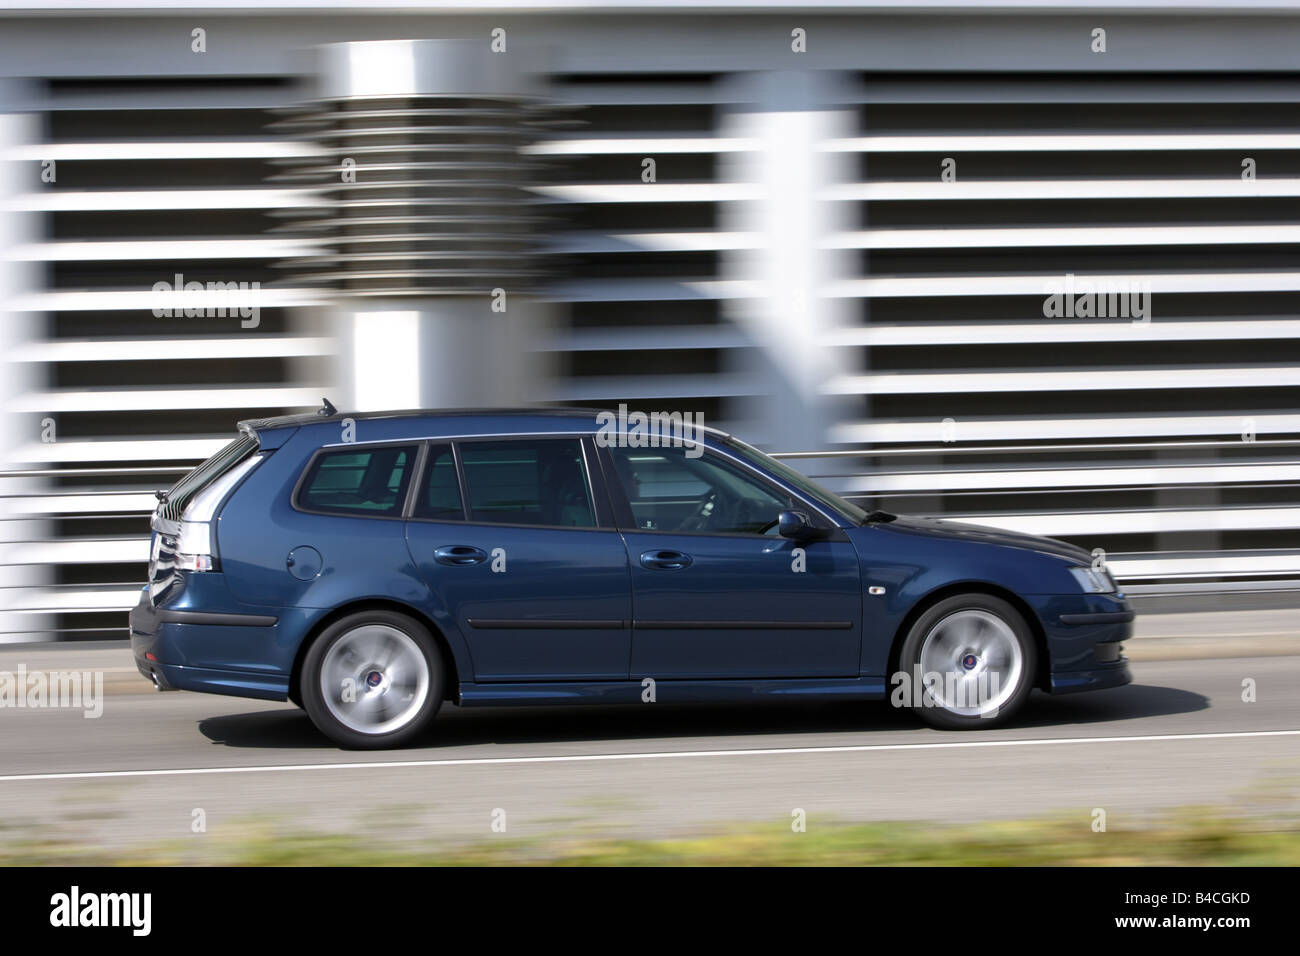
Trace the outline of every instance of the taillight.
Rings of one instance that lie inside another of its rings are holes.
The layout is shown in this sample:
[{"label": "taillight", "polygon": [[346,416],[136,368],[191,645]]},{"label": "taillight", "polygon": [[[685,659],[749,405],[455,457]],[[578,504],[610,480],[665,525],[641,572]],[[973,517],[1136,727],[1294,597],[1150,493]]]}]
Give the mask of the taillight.
[{"label": "taillight", "polygon": [[199,571],[214,571],[219,570],[219,564],[215,555],[204,553],[196,553],[178,552],[175,557],[175,567],[180,570]]},{"label": "taillight", "polygon": [[220,476],[194,495],[182,515],[175,550],[175,565],[178,569],[198,572],[219,570],[219,560],[212,532],[212,523],[217,509],[232,488],[262,460],[263,454],[254,454]]}]

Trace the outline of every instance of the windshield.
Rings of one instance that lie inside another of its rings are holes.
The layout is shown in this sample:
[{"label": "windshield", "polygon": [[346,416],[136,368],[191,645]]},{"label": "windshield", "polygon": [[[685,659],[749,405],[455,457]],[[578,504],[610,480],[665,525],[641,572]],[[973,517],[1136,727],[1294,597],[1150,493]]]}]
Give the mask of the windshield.
[{"label": "windshield", "polygon": [[847,517],[855,524],[862,524],[868,515],[867,511],[819,485],[795,469],[731,436],[726,436],[725,442],[734,451],[758,466],[774,474],[813,500]]}]

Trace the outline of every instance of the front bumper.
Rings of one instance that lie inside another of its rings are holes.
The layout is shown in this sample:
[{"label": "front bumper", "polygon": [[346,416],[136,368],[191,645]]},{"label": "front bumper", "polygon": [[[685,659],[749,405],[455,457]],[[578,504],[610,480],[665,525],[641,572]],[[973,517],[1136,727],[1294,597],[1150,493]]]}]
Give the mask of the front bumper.
[{"label": "front bumper", "polygon": [[1125,685],[1132,682],[1132,676],[1127,659],[1122,657],[1117,661],[1086,670],[1063,673],[1053,672],[1050,676],[1050,693],[1059,694],[1101,689]]},{"label": "front bumper", "polygon": [[1128,660],[1123,655],[1123,642],[1132,638],[1134,611],[1122,593],[1105,595],[1081,595],[1052,599],[1040,612],[1049,651],[1050,671],[1045,689],[1055,694],[1067,693],[1121,686],[1133,681]]},{"label": "front bumper", "polygon": [[[180,609],[153,607],[145,590],[129,615],[130,644],[138,670],[160,690],[187,690],[272,700],[287,700],[289,685],[289,671],[274,661],[260,660],[276,644],[277,618],[269,615],[203,612]],[[254,650],[244,667],[212,667],[212,658],[239,659],[241,647]]]}]

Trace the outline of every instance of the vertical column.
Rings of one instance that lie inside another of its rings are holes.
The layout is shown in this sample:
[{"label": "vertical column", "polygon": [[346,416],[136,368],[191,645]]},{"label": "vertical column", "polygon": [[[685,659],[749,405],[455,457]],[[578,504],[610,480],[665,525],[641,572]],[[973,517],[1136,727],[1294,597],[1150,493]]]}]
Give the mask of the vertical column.
[{"label": "vertical column", "polygon": [[330,292],[329,322],[336,348],[330,380],[337,385],[338,407],[361,410],[518,404],[536,395],[535,336],[546,315],[533,293],[540,281],[532,236],[534,198],[527,190],[531,163],[520,150],[532,137],[536,99],[525,91],[531,83],[510,53],[496,53],[486,40],[386,41],[331,44],[320,50],[319,96],[298,121],[321,152],[312,165],[286,176],[316,186],[324,203],[311,213],[313,232],[330,249],[295,266],[300,279]]},{"label": "vertical column", "polygon": [[753,150],[729,155],[723,163],[722,179],[757,186],[758,198],[725,205],[721,229],[750,234],[758,240],[758,247],[726,253],[722,265],[724,279],[741,280],[758,291],[757,296],[726,302],[724,312],[757,347],[736,360],[739,368],[758,384],[759,397],[738,401],[739,419],[771,449],[788,451],[824,449],[829,426],[840,418],[844,400],[823,394],[823,384],[844,371],[841,351],[826,345],[828,334],[852,321],[853,303],[827,295],[834,281],[857,273],[844,258],[848,253],[824,249],[826,238],[849,227],[851,213],[843,202],[825,199],[826,187],[848,181],[852,175],[850,154],[823,149],[828,140],[855,135],[857,123],[841,74],[815,71],[774,71],[737,75],[721,125],[721,135],[753,141]]},{"label": "vertical column", "polygon": [[[33,450],[39,447],[42,416],[13,410],[44,384],[37,379],[44,366],[30,361],[24,350],[41,336],[44,319],[21,300],[36,290],[36,269],[23,250],[39,238],[37,213],[23,210],[23,198],[41,188],[41,165],[21,153],[37,140],[37,116],[22,110],[31,104],[30,88],[16,81],[0,79],[0,472],[9,473],[39,464]],[[46,539],[47,521],[28,517],[18,495],[39,493],[43,488],[41,479],[0,478],[4,494],[0,499],[0,643],[41,639],[47,616],[23,612],[36,599],[36,589],[48,582],[48,568],[31,562],[30,553]]]},{"label": "vertical column", "polygon": [[335,343],[330,382],[337,385],[339,398],[333,401],[341,409],[363,411],[421,408],[513,406],[533,401],[538,393],[535,354],[547,318],[546,305],[535,300],[526,290],[505,290],[505,311],[494,312],[491,292],[478,295],[412,297],[394,301],[345,300],[329,309],[330,330]]}]

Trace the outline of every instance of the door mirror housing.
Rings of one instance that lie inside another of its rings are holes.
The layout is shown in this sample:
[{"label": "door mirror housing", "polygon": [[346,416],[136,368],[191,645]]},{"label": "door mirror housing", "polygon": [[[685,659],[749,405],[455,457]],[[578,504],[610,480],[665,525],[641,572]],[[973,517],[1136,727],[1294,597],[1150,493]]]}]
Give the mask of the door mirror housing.
[{"label": "door mirror housing", "polygon": [[778,516],[778,532],[783,537],[798,540],[805,540],[822,536],[823,531],[813,526],[808,516],[801,511],[789,510],[783,510]]}]

